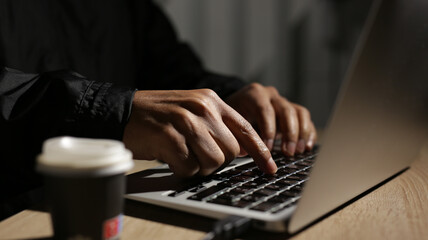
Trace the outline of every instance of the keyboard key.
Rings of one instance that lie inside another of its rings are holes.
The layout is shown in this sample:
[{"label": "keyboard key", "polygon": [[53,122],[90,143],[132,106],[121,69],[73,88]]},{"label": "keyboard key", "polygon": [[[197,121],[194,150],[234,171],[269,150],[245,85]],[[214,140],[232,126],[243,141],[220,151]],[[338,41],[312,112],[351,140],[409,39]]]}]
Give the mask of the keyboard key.
[{"label": "keyboard key", "polygon": [[286,165],[290,163],[284,160],[278,160],[280,161],[276,161],[276,163],[277,167],[281,167]]},{"label": "keyboard key", "polygon": [[245,194],[251,191],[254,188],[250,188],[243,186],[238,187],[234,188],[230,191],[242,194]]},{"label": "keyboard key", "polygon": [[259,177],[253,180],[253,181],[261,184],[265,183],[269,183],[275,181],[277,178],[277,176],[271,176],[267,175],[265,176]]},{"label": "keyboard key", "polygon": [[251,204],[252,203],[248,201],[238,200],[240,201],[235,201],[230,204],[230,206],[241,208],[244,208]]},{"label": "keyboard key", "polygon": [[306,177],[310,176],[309,175],[309,170],[303,170],[305,171],[301,171],[296,174],[304,175]]},{"label": "keyboard key", "polygon": [[197,192],[206,188],[204,185],[199,185],[197,186],[192,188],[187,191],[191,192]]},{"label": "keyboard key", "polygon": [[255,177],[258,176],[262,176],[263,174],[263,173],[260,169],[256,168],[253,169],[249,171],[245,171],[247,172],[242,173],[242,175]]},{"label": "keyboard key", "polygon": [[216,185],[211,187],[210,187],[200,192],[189,197],[188,198],[188,199],[195,200],[199,201],[222,190],[223,190],[227,187],[223,185]]},{"label": "keyboard key", "polygon": [[241,198],[242,201],[252,202],[256,202],[264,198],[265,197],[261,195],[257,195],[251,194],[252,195],[248,195]]},{"label": "keyboard key", "polygon": [[231,200],[237,199],[241,194],[242,196],[242,194],[235,192],[228,192],[224,193],[216,197],[219,198]]},{"label": "keyboard key", "polygon": [[245,183],[241,186],[244,187],[253,189],[258,187],[264,183],[262,183],[254,181],[252,181],[250,182]]},{"label": "keyboard key", "polygon": [[269,199],[268,201],[273,202],[279,203],[283,203],[290,200],[292,198],[287,196],[281,195],[277,195],[279,196],[275,196]]},{"label": "keyboard key", "polygon": [[303,174],[302,175],[299,171],[298,173],[291,175],[287,177],[288,179],[303,180],[307,179],[308,177],[307,175]]},{"label": "keyboard key", "polygon": [[214,180],[222,181],[228,179],[228,176],[221,174],[215,174],[210,177]]},{"label": "keyboard key", "polygon": [[243,170],[241,169],[235,169],[237,168],[226,171],[221,174],[223,174],[227,176],[234,176],[239,174],[242,173]]},{"label": "keyboard key", "polygon": [[294,203],[289,203],[291,204],[287,204],[285,205],[280,207],[273,210],[272,213],[277,213],[282,211],[288,208],[293,206],[294,205],[296,204]]},{"label": "keyboard key", "polygon": [[299,154],[295,155],[295,158],[299,160],[303,159],[307,157],[307,155],[303,153],[304,154]]},{"label": "keyboard key", "polygon": [[300,167],[294,164],[289,164],[291,165],[286,166],[286,168],[291,169],[300,169]]},{"label": "keyboard key", "polygon": [[221,186],[225,188],[227,187],[231,187],[238,184],[240,182],[235,182],[227,180],[224,181],[217,184],[219,186]]},{"label": "keyboard key", "polygon": [[[297,180],[298,181],[302,180],[301,176],[295,174],[293,175],[287,176],[286,179],[291,180]],[[305,176],[304,178],[306,178]]]},{"label": "keyboard key", "polygon": [[255,182],[258,183],[260,185],[264,184],[269,183],[269,180],[265,178],[261,177],[259,177],[255,179],[251,182]]},{"label": "keyboard key", "polygon": [[270,184],[266,186],[265,187],[265,188],[270,190],[277,191],[281,190],[283,187],[283,186],[275,184]]},{"label": "keyboard key", "polygon": [[227,205],[230,206],[232,203],[233,202],[229,199],[220,198],[216,198],[211,200],[210,200],[207,202],[214,203],[223,205]]},{"label": "keyboard key", "polygon": [[175,191],[169,194],[167,195],[170,197],[176,197],[184,193],[186,191]]},{"label": "keyboard key", "polygon": [[253,178],[254,177],[248,176],[239,175],[237,176],[232,177],[231,176],[230,181],[235,182],[244,182],[249,180]]},{"label": "keyboard key", "polygon": [[308,167],[306,166],[311,166],[314,164],[308,161],[304,160],[304,161],[297,162],[296,165],[301,166]]},{"label": "keyboard key", "polygon": [[284,156],[282,152],[278,151],[272,151],[271,154],[273,158],[274,159],[275,159],[279,157],[283,157]]},{"label": "keyboard key", "polygon": [[290,168],[284,167],[286,168],[282,168],[278,169],[277,174],[282,176],[294,173],[295,171],[296,173],[296,169]]},{"label": "keyboard key", "polygon": [[300,195],[300,192],[293,192],[285,191],[281,193],[280,194],[280,195],[286,197],[291,198],[296,197]]},{"label": "keyboard key", "polygon": [[254,162],[251,162],[244,164],[237,167],[234,169],[246,170],[254,168],[257,166]]},{"label": "keyboard key", "polygon": [[268,211],[274,207],[278,205],[278,203],[274,202],[263,202],[251,208],[250,209],[258,211]]},{"label": "keyboard key", "polygon": [[293,187],[289,190],[292,191],[301,192],[302,190],[302,186],[298,185],[297,185]]},{"label": "keyboard key", "polygon": [[281,196],[290,197],[295,197],[300,196],[301,190],[302,190],[301,186],[297,186],[299,185],[295,186],[290,189],[280,193]]},{"label": "keyboard key", "polygon": [[256,191],[253,193],[259,195],[268,196],[273,195],[277,193],[277,191],[268,189],[261,189]]},{"label": "keyboard key", "polygon": [[290,186],[295,184],[299,181],[293,180],[287,178],[285,179],[278,180],[278,181],[274,183],[286,186]]}]

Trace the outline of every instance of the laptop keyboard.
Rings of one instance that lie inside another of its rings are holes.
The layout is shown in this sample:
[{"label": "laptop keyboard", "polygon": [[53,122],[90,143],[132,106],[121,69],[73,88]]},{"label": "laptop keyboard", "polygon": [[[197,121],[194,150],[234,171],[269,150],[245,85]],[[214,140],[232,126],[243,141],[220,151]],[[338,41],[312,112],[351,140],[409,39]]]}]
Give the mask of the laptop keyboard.
[{"label": "laptop keyboard", "polygon": [[[185,192],[189,192],[194,193],[188,199],[196,201],[200,201],[240,208],[244,208],[257,211],[264,212],[276,213],[295,204],[299,200],[305,181],[307,181],[310,169],[314,163],[317,150],[312,151],[290,157],[286,156],[279,152],[272,152],[272,156],[278,167],[278,172],[274,175],[267,175],[260,171],[254,162],[247,163],[213,175],[203,178],[201,182],[187,186],[180,190],[170,193],[168,197],[175,197]],[[206,188],[206,185],[213,181],[219,182]]]}]

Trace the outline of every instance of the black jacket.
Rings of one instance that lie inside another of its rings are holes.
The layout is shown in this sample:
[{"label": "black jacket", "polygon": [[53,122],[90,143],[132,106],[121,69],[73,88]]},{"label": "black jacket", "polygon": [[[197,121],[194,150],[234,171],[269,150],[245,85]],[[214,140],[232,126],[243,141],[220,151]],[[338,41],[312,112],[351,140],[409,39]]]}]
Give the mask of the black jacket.
[{"label": "black jacket", "polygon": [[34,172],[35,156],[40,152],[42,143],[45,139],[56,136],[65,135],[84,137],[121,139],[130,113],[132,98],[136,89],[176,89],[211,88],[224,98],[243,86],[243,82],[236,78],[217,75],[207,71],[189,47],[179,41],[168,20],[157,6],[149,0],[16,0],[0,0],[0,70],[0,126],[1,200],[40,185],[40,180]]}]

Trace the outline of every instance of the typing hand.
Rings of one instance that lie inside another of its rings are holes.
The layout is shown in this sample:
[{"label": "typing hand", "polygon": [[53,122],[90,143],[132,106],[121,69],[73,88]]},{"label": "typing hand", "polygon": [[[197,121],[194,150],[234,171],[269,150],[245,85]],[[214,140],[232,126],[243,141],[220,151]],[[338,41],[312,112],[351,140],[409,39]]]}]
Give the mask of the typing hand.
[{"label": "typing hand", "polygon": [[260,131],[261,136],[269,149],[272,149],[275,136],[278,132],[282,134],[282,139],[281,148],[284,154],[293,155],[296,153],[301,153],[312,148],[316,140],[316,130],[311,120],[309,111],[302,106],[290,102],[279,95],[277,90],[273,87],[267,87],[254,83],[247,86],[230,96],[226,101],[231,106],[241,114],[245,118],[257,126]]},{"label": "typing hand", "polygon": [[135,159],[158,159],[166,162],[174,173],[180,176],[207,175],[213,172],[221,166],[230,162],[242,152],[248,152],[253,158],[261,170],[269,174],[275,173],[277,168],[275,163],[272,159],[270,152],[250,123],[232,108],[221,100],[213,90],[202,89],[198,90],[160,91],[137,91],[133,100],[132,112],[124,133],[123,142],[133,152]]}]

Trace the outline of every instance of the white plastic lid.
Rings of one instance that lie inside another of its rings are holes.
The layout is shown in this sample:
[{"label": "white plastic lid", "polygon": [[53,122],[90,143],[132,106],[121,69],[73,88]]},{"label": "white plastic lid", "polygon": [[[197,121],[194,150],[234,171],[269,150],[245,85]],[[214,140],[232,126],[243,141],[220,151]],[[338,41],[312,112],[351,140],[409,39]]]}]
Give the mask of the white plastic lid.
[{"label": "white plastic lid", "polygon": [[71,175],[79,175],[100,176],[124,173],[133,167],[132,153],[124,147],[123,143],[115,140],[99,139],[78,138],[64,136],[66,137],[58,137],[46,140],[43,145],[42,153],[37,157],[37,170],[45,174],[62,176]]}]

